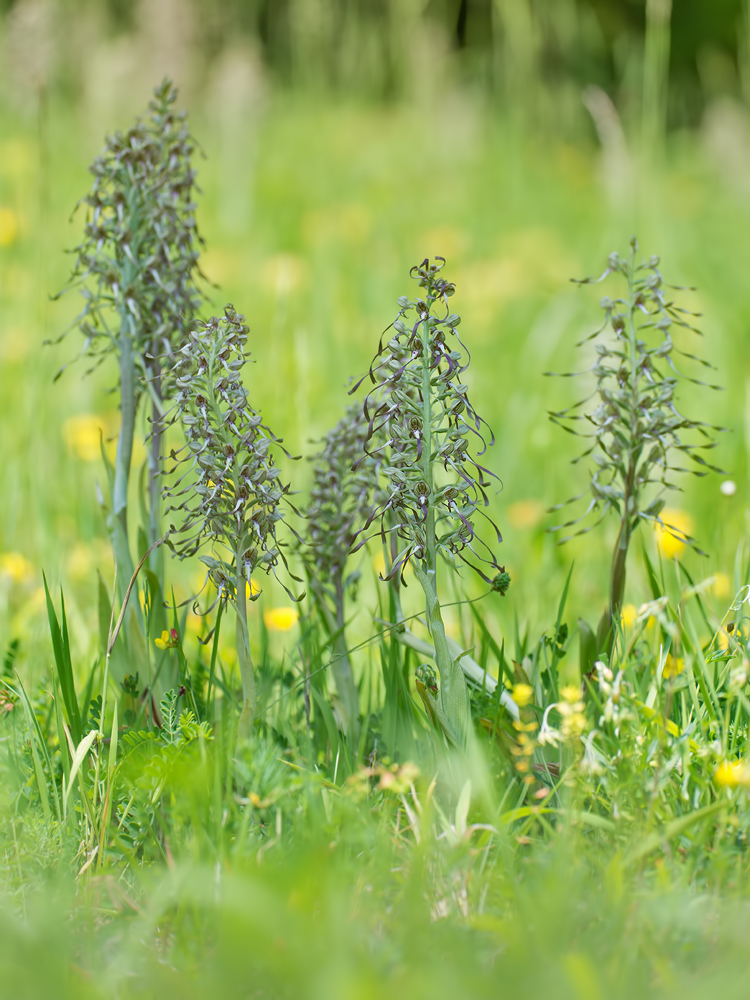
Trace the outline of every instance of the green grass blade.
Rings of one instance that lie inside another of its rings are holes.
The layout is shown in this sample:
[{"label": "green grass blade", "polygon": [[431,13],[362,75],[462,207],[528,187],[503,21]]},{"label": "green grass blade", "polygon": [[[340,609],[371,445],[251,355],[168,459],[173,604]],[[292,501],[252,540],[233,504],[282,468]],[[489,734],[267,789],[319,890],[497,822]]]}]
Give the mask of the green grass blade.
[{"label": "green grass blade", "polygon": [[57,674],[69,724],[74,742],[80,742],[82,728],[79,708],[75,689],[64,600],[61,589],[62,602],[61,607],[62,631],[59,623],[49,591],[45,575],[43,574],[44,587],[49,625]]},{"label": "green grass blade", "polygon": [[97,730],[91,730],[76,747],[71,765],[69,781],[66,784],[63,799],[63,818],[67,818],[67,812],[69,799],[73,784],[83,762],[93,743],[98,737],[99,734]]},{"label": "green grass blade", "polygon": [[631,864],[640,860],[657,848],[683,833],[692,826],[726,808],[729,804],[728,800],[720,800],[700,809],[688,813],[666,824],[660,829],[647,834],[631,851],[627,856],[626,861]]},{"label": "green grass blade", "polygon": [[[51,776],[52,772],[51,762],[45,741],[38,722],[25,689],[19,675],[16,673],[18,684],[17,692],[7,681],[2,681],[8,689],[18,695],[23,704],[31,735],[30,745],[34,769],[45,819],[51,819],[47,781],[39,754],[40,748]],[[55,802],[58,820],[60,819],[59,801],[55,790]]]}]

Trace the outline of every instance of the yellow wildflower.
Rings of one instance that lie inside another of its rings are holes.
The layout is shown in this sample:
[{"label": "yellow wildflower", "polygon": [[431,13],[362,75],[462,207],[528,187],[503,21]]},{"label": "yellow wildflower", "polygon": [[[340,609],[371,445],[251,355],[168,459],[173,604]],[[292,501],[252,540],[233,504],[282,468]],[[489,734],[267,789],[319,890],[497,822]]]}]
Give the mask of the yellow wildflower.
[{"label": "yellow wildflower", "polygon": [[77,580],[85,579],[91,571],[93,564],[94,557],[93,552],[90,546],[80,541],[75,543],[67,558],[66,565],[67,573],[73,578]]},{"label": "yellow wildflower", "polygon": [[576,685],[566,685],[560,691],[561,701],[556,706],[561,716],[560,735],[566,742],[575,742],[586,729],[586,721],[584,713],[584,706],[580,687]]},{"label": "yellow wildflower", "polygon": [[17,216],[10,208],[0,208],[0,247],[6,247],[12,245],[15,241],[18,235],[19,228]]},{"label": "yellow wildflower", "polygon": [[721,598],[729,596],[730,592],[730,578],[726,573],[718,572],[713,576],[712,592],[716,597]]},{"label": "yellow wildflower", "polygon": [[533,699],[533,689],[530,685],[523,683],[518,683],[514,685],[512,692],[513,699],[518,707],[521,708],[531,703]]},{"label": "yellow wildflower", "polygon": [[101,455],[101,441],[105,431],[104,423],[99,417],[89,414],[85,414],[68,418],[62,425],[62,435],[70,451],[85,461],[93,462],[98,460]]},{"label": "yellow wildflower", "polygon": [[657,547],[661,555],[668,559],[679,559],[686,545],[685,536],[691,535],[693,530],[693,521],[687,513],[678,509],[665,508],[660,515],[662,524],[655,523],[654,528],[656,536]]},{"label": "yellow wildflower", "polygon": [[722,787],[733,788],[739,787],[750,788],[750,769],[744,761],[728,762],[730,761],[722,761],[718,766],[713,776],[716,784]]},{"label": "yellow wildflower", "polygon": [[191,610],[188,614],[186,619],[185,628],[186,633],[196,636],[200,635],[203,629],[203,616],[195,614]]},{"label": "yellow wildflower", "polygon": [[623,627],[628,628],[632,626],[637,618],[638,612],[636,608],[633,604],[624,604],[621,610],[621,620]]},{"label": "yellow wildflower", "polygon": [[581,698],[581,688],[575,685],[566,685],[560,690],[560,694],[563,700],[567,703],[573,705],[579,702]]},{"label": "yellow wildflower", "polygon": [[10,579],[14,583],[22,583],[26,582],[34,576],[34,570],[32,565],[22,554],[15,552],[0,555],[0,576],[4,576]]},{"label": "yellow wildflower", "polygon": [[160,637],[154,640],[156,646],[161,650],[165,650],[169,648],[176,648],[179,644],[179,637],[176,629],[166,630],[162,632]]},{"label": "yellow wildflower", "polygon": [[2,167],[2,172],[8,177],[19,179],[25,177],[33,167],[36,158],[31,144],[27,139],[16,137],[4,141],[0,146],[0,163]]},{"label": "yellow wildflower", "polygon": [[681,657],[674,658],[671,653],[667,655],[663,672],[663,677],[668,678],[679,674],[685,669],[685,660]]},{"label": "yellow wildflower", "polygon": [[266,628],[270,631],[288,631],[294,627],[298,620],[299,614],[295,608],[289,607],[278,607],[265,611],[263,617]]},{"label": "yellow wildflower", "polygon": [[237,654],[236,649],[232,646],[229,645],[220,647],[221,656],[225,664],[230,667],[237,663]]},{"label": "yellow wildflower", "polygon": [[378,551],[374,556],[372,560],[372,565],[376,573],[381,577],[385,577],[386,571],[385,559],[382,551]]}]

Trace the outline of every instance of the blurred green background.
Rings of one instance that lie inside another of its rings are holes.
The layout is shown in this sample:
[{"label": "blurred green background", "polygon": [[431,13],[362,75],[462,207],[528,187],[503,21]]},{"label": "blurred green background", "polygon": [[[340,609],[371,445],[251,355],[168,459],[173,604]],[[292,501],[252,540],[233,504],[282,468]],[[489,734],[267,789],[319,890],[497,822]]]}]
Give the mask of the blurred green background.
[{"label": "blurred green background", "polygon": [[[577,289],[568,279],[601,272],[612,249],[625,253],[631,233],[638,233],[644,256],[660,253],[666,280],[700,289],[683,293],[682,304],[702,313],[703,353],[716,366],[722,394],[685,386],[679,399],[687,413],[729,428],[714,456],[738,488],[732,497],[720,492],[721,477],[688,478],[670,504],[688,515],[708,559],[685,553],[684,561],[701,579],[716,575],[711,596],[721,614],[733,591],[735,557],[746,530],[750,288],[747,279],[750,195],[750,5],[744,0],[618,0],[181,0],[1,0],[0,32],[0,645],[19,639],[23,668],[44,672],[49,656],[40,571],[67,588],[74,641],[83,660],[96,654],[96,568],[111,578],[111,562],[96,494],[99,425],[110,436],[118,425],[110,371],[85,380],[79,364],[53,385],[54,373],[78,351],[81,336],[74,332],[58,347],[41,346],[62,332],[77,312],[76,293],[52,303],[48,296],[64,286],[83,221],[70,213],[91,182],[86,168],[101,148],[104,134],[129,125],[165,73],[174,79],[201,147],[199,221],[207,245],[203,263],[216,309],[229,300],[248,317],[254,361],[250,397],[294,452],[306,455],[347,404],[346,380],[365,371],[401,294],[410,294],[409,267],[427,255],[445,255],[474,363],[467,377],[476,402],[498,437],[488,463],[505,483],[493,506],[505,538],[500,556],[514,577],[510,595],[486,608],[493,630],[506,636],[517,619],[535,634],[552,625],[566,572],[575,559],[569,616],[596,619],[602,610],[614,524],[561,549],[545,531],[554,522],[544,509],[586,488],[585,472],[569,465],[577,443],[548,422],[546,414],[588,394],[589,383],[544,379],[543,372],[587,369],[592,354],[573,345],[599,323],[598,300],[610,287]],[[637,605],[649,596],[634,563],[627,598]],[[310,465],[301,461],[284,470],[304,496]],[[176,593],[187,597],[190,571],[175,566]],[[269,587],[265,608],[287,601]],[[644,531],[643,542],[653,556],[654,538]]]}]

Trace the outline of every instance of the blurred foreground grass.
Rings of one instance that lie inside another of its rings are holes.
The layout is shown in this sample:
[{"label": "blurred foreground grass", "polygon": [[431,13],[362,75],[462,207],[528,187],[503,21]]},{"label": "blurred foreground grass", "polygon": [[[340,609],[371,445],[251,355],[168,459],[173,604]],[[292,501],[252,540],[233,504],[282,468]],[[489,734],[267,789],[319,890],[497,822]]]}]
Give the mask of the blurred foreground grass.
[{"label": "blurred foreground grass", "polygon": [[[633,862],[627,839],[616,852],[600,831],[563,817],[551,843],[518,841],[504,826],[492,833],[466,826],[456,809],[438,823],[419,781],[419,792],[400,796],[407,805],[421,795],[425,813],[409,826],[397,793],[376,808],[339,795],[315,818],[320,789],[310,786],[302,794],[311,810],[305,824],[289,839],[273,809],[254,814],[261,822],[250,844],[228,846],[231,855],[215,865],[205,831],[185,824],[166,863],[132,868],[125,874],[88,874],[77,881],[34,866],[46,848],[25,822],[23,835],[5,855],[3,878],[16,892],[0,908],[0,956],[5,996],[36,998],[50,993],[62,998],[253,997],[346,1000],[515,996],[520,993],[576,1000],[722,996],[732,999],[746,996],[747,881],[730,849],[722,851],[723,863],[700,864],[698,843],[688,862],[683,851]],[[437,840],[432,823],[444,830]]]}]

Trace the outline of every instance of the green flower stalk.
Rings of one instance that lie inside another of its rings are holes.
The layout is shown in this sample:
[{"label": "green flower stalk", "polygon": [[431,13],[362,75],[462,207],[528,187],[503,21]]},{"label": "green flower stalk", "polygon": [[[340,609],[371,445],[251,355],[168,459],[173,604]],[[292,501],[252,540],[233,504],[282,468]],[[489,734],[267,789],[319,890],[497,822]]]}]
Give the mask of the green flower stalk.
[{"label": "green flower stalk", "polygon": [[256,710],[256,688],[249,641],[246,601],[258,599],[250,580],[259,572],[276,574],[280,563],[287,564],[275,532],[284,515],[280,504],[289,491],[273,461],[272,447],[281,445],[250,404],[241,376],[250,354],[245,349],[248,331],[244,318],[228,304],[222,318],[213,318],[190,333],[175,369],[175,401],[169,420],[182,426],[187,444],[170,455],[177,462],[169,475],[179,474],[164,491],[164,497],[176,501],[164,513],[181,512],[184,518],[179,528],[170,523],[167,543],[180,559],[193,556],[209,543],[212,554],[201,556],[221,600],[232,602],[236,612],[237,653],[241,673],[243,701],[239,733],[242,739],[250,734]]},{"label": "green flower stalk", "polygon": [[347,649],[345,630],[346,595],[355,590],[359,577],[358,571],[347,575],[347,560],[360,526],[373,512],[378,470],[378,461],[368,457],[360,461],[368,439],[368,425],[360,406],[352,405],[323,441],[323,446],[315,459],[310,503],[305,513],[307,520],[306,544],[301,550],[305,564],[308,585],[333,647],[332,666],[344,728],[351,733],[356,732],[359,709],[358,693]]},{"label": "green flower stalk", "polygon": [[[693,315],[675,304],[659,268],[658,256],[637,264],[638,243],[633,237],[627,260],[613,252],[601,277],[584,279],[581,284],[601,281],[616,274],[625,290],[622,297],[601,299],[605,323],[580,344],[596,339],[596,360],[590,370],[597,382],[593,396],[561,411],[550,411],[552,421],[591,442],[575,461],[591,456],[594,462],[590,480],[590,500],[582,514],[550,530],[576,529],[560,541],[591,531],[612,510],[619,519],[619,528],[611,560],[609,601],[599,625],[596,640],[588,627],[582,647],[590,647],[581,659],[584,672],[589,672],[597,655],[610,652],[614,633],[612,625],[619,616],[624,594],[629,546],[641,522],[656,524],[700,552],[693,539],[661,519],[665,491],[678,489],[671,479],[671,472],[689,472],[699,476],[722,471],[708,462],[701,453],[717,446],[712,433],[720,428],[687,417],[677,408],[676,391],[680,380],[699,385],[707,384],[678,370],[674,358],[679,355],[706,368],[713,368],[708,362],[679,348],[672,335],[701,333],[692,324]],[[677,452],[689,460],[693,467],[677,467],[672,462]],[[597,404],[587,413],[582,408],[591,397]],[[552,509],[556,511],[581,498],[575,497]],[[588,515],[598,515],[587,524]]]},{"label": "green flower stalk", "polygon": [[[101,155],[93,163],[94,186],[82,200],[86,212],[84,241],[76,248],[77,256],[70,285],[80,288],[86,303],[75,323],[86,339],[81,353],[93,360],[92,370],[111,354],[118,362],[121,421],[114,470],[109,470],[112,504],[109,527],[118,567],[119,586],[123,596],[134,569],[128,539],[128,497],[137,410],[144,396],[151,404],[151,426],[148,466],[149,523],[143,527],[151,545],[160,537],[160,462],[164,401],[169,394],[168,380],[176,349],[182,344],[204,299],[196,284],[200,240],[195,222],[194,173],[190,161],[195,148],[183,114],[174,111],[177,92],[167,79],[155,91],[147,113],[127,132],[110,136]],[[156,550],[151,559],[161,558]]]},{"label": "green flower stalk", "polygon": [[[485,516],[498,542],[502,541],[499,531],[482,509],[489,504],[486,489],[496,477],[470,454],[470,441],[477,441],[483,454],[487,444],[482,434],[483,423],[470,402],[467,387],[459,380],[469,365],[469,356],[456,331],[461,319],[447,307],[456,287],[439,276],[445,262],[440,256],[433,265],[426,259],[410,271],[423,293],[414,302],[406,297],[399,298],[399,315],[392,325],[394,336],[380,347],[368,374],[375,387],[365,399],[364,413],[368,423],[368,455],[379,458],[386,483],[385,497],[367,521],[358,544],[364,544],[368,527],[379,519],[381,538],[395,534],[400,544],[386,579],[403,576],[406,566],[411,565],[424,592],[427,621],[433,641],[440,686],[437,696],[423,683],[419,688],[421,696],[430,698],[429,716],[437,719],[447,739],[458,748],[466,747],[471,727],[469,695],[463,672],[449,651],[438,596],[438,556],[456,571],[463,562],[503,595],[510,580],[476,530],[476,516]],[[485,563],[491,576],[476,564]]]}]

